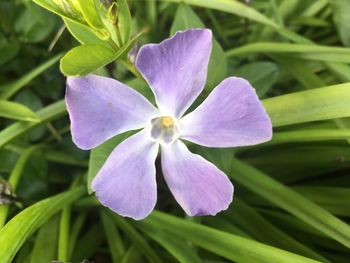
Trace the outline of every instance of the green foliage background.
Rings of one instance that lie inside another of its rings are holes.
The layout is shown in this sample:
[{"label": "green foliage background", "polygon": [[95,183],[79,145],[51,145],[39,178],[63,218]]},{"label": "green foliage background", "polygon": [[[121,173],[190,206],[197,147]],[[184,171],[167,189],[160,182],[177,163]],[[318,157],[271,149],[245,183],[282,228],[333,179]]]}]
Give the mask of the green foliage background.
[{"label": "green foliage background", "polygon": [[[350,262],[350,256],[350,65],[350,2],[345,0],[265,0],[245,1],[223,0],[118,0],[120,31],[110,39],[103,38],[103,20],[95,19],[88,7],[93,1],[87,1],[81,17],[57,7],[57,2],[66,0],[1,0],[0,5],[0,175],[0,263],[43,263],[59,260],[63,262],[82,262],[85,258],[97,262],[179,262],[186,263],[209,262]],[[135,69],[127,53],[133,45],[160,41],[177,31],[193,27],[206,27],[212,29],[215,38],[206,87],[198,102],[204,99],[217,84],[227,76],[240,76],[249,80],[255,88],[273,122],[274,134],[272,141],[259,146],[230,149],[212,149],[189,145],[192,151],[199,153],[225,171],[235,185],[235,198],[229,209],[214,217],[186,217],[168,191],[161,174],[157,175],[158,185],[158,203],[155,211],[146,220],[134,221],[121,217],[102,207],[91,193],[90,183],[112,149],[131,133],[119,135],[90,152],[80,150],[72,144],[64,101],[65,75],[83,75],[91,72],[115,78],[128,84],[152,100],[152,94]]]}]

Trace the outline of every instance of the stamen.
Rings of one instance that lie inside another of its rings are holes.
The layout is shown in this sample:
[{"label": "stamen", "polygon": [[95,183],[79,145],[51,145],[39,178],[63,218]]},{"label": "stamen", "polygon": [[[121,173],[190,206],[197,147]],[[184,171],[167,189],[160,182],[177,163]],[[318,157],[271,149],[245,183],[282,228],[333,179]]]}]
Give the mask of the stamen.
[{"label": "stamen", "polygon": [[166,128],[169,128],[174,126],[174,122],[172,118],[168,116],[163,116],[165,117],[161,117],[161,121],[162,125]]}]

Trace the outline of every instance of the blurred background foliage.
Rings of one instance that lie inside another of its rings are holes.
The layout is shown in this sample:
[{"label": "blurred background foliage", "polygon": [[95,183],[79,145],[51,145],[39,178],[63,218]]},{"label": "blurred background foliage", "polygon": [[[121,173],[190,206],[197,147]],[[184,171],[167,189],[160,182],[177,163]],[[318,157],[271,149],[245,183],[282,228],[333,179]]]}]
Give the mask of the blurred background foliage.
[{"label": "blurred background foliage", "polygon": [[[152,262],[341,262],[350,261],[350,175],[350,2],[345,0],[248,0],[244,1],[224,0],[128,0],[116,0],[119,13],[111,13],[119,19],[119,33],[103,19],[114,10],[91,10],[75,11],[77,0],[34,0],[1,0],[0,6],[0,262],[44,263],[56,260],[64,262]],[[121,134],[90,152],[78,150],[72,143],[63,99],[65,90],[65,75],[83,75],[92,71],[98,74],[112,77],[128,84],[152,100],[152,93],[133,66],[135,52],[127,53],[135,45],[160,41],[177,31],[194,27],[206,27],[212,29],[215,39],[210,65],[207,85],[197,104],[226,76],[240,76],[249,80],[256,89],[273,121],[274,137],[272,141],[258,146],[233,149],[212,149],[189,145],[191,150],[201,154],[225,171],[235,185],[235,199],[228,210],[214,217],[187,218],[169,193],[161,174],[157,174],[158,188],[158,201],[156,209],[147,220],[133,221],[119,216],[103,208],[92,195],[88,195],[90,183],[112,149],[131,133]],[[82,2],[89,6],[93,1]]]}]

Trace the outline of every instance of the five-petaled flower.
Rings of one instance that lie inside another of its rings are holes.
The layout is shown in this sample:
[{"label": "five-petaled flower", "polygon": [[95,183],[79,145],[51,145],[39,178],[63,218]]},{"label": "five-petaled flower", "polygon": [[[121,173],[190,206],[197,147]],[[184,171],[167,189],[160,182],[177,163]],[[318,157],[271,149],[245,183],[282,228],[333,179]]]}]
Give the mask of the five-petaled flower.
[{"label": "five-petaled flower", "polygon": [[252,145],[270,140],[272,133],[271,122],[254,90],[245,79],[230,77],[221,82],[211,93],[202,104],[193,111],[183,116],[186,111],[202,91],[205,84],[212,43],[212,32],[207,29],[191,29],[186,31],[176,33],[173,37],[158,44],[148,44],[141,48],[136,59],[136,67],[150,86],[155,96],[158,109],[133,89],[113,79],[92,75],[78,78],[70,77],[67,82],[66,102],[71,121],[71,129],[73,140],[77,146],[83,149],[92,149],[114,136],[130,130],[142,129],[118,145],[109,156],[92,183],[92,187],[101,203],[121,215],[139,219],[145,218],[153,209],[156,203],[157,195],[155,161],[160,147],[162,170],[167,184],[175,198],[188,215],[214,215],[223,210],[227,209],[233,198],[233,187],[227,176],[214,165],[198,155],[190,152],[182,140],[185,140],[208,147],[230,147]]}]

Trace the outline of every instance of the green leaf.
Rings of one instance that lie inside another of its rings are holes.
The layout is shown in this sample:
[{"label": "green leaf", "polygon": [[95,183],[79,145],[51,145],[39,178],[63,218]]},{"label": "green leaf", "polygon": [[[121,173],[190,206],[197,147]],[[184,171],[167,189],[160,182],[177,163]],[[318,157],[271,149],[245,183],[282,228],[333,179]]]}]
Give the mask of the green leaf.
[{"label": "green leaf", "polygon": [[251,166],[237,159],[232,159],[232,172],[228,175],[244,186],[272,203],[294,215],[330,237],[336,240],[345,246],[350,247],[350,226],[337,218],[322,208],[291,189],[275,180]]},{"label": "green leaf", "polygon": [[159,263],[163,262],[139,232],[125,219],[121,217],[116,214],[109,211],[106,211],[107,214],[111,216],[114,221],[119,227],[126,235],[126,237],[132,241],[138,248],[147,258],[150,262],[155,263]]},{"label": "green leaf", "polygon": [[46,107],[36,113],[40,120],[39,122],[29,122],[31,123],[20,121],[15,123],[7,127],[0,132],[0,148],[2,147],[17,137],[38,126],[60,117],[66,113],[66,109],[65,104],[63,100],[61,100]]},{"label": "green leaf", "polygon": [[125,253],[124,245],[121,238],[119,233],[112,218],[102,209],[100,212],[100,216],[103,226],[104,230],[107,240],[110,252],[113,262],[114,263],[119,263],[123,257]]},{"label": "green leaf", "polygon": [[271,141],[267,143],[268,145],[273,144],[287,143],[296,142],[306,142],[317,141],[340,140],[350,140],[350,129],[311,129],[309,130],[297,130],[293,131],[275,132]]},{"label": "green leaf", "polygon": [[[25,149],[21,154],[10,174],[8,181],[13,191],[15,192],[17,188],[18,183],[25,167],[29,159],[33,154],[33,153],[43,146],[37,145],[36,146],[32,146]],[[2,205],[4,206],[0,206],[0,228],[3,226],[6,220],[8,212],[9,206],[10,205]]]},{"label": "green leaf", "polygon": [[21,120],[29,122],[39,122],[40,118],[31,110],[25,106],[19,103],[4,100],[0,100],[0,117],[2,117],[17,120]]},{"label": "green leaf", "polygon": [[22,211],[10,220],[0,231],[0,263],[11,263],[17,252],[25,241],[41,226],[52,216],[60,210],[84,195],[85,192],[83,186],[78,188],[65,192],[38,202]]},{"label": "green leaf", "polygon": [[141,229],[143,232],[162,246],[171,254],[181,263],[198,263],[202,262],[198,255],[194,252],[193,248],[182,239],[177,238],[173,237],[170,240],[169,235],[160,230],[156,227],[152,227],[151,225],[145,225],[142,225]]},{"label": "green leaf", "polygon": [[350,97],[350,83],[343,84],[314,89],[275,97],[263,100],[263,104],[272,121],[274,127],[307,122],[330,119],[346,117],[350,116],[350,109],[349,105]]},{"label": "green leaf", "polygon": [[7,99],[11,97],[20,90],[32,80],[38,76],[56,63],[62,56],[62,54],[59,54],[54,56],[28,73],[19,79],[12,83],[0,86],[0,99]]},{"label": "green leaf", "polygon": [[129,39],[131,31],[132,25],[132,19],[128,5],[126,0],[119,0],[117,1],[119,10],[118,21],[118,26],[122,40],[123,45],[125,42],[126,44]]},{"label": "green leaf", "polygon": [[92,28],[99,29],[103,28],[103,24],[98,14],[97,14],[94,2],[94,0],[74,0],[78,3],[79,8],[82,13],[84,18],[87,22],[90,27]]},{"label": "green leaf", "polygon": [[68,52],[66,54],[61,60],[60,66],[62,73],[68,76],[82,76],[92,72],[93,71],[110,63],[115,59],[115,53],[112,49],[96,44],[88,44],[86,45],[82,45],[74,48]]},{"label": "green leaf", "polygon": [[57,249],[58,229],[58,217],[56,216],[46,222],[39,230],[35,240],[34,247],[31,254],[30,259],[30,263],[46,263],[54,261],[56,258]]},{"label": "green leaf", "polygon": [[[208,69],[207,84],[211,89],[224,79],[226,77],[227,69],[227,61],[226,56],[222,48],[215,38],[213,36],[213,42],[212,51],[211,55]],[[184,4],[179,4],[176,13],[170,32],[171,35],[175,34],[177,31],[184,30],[191,28],[205,28],[204,24],[198,16],[193,11],[188,5]]]},{"label": "green leaf", "polygon": [[223,213],[231,222],[236,224],[259,241],[282,249],[285,249],[292,252],[324,262],[330,262],[319,254],[315,252],[308,247],[288,235],[273,225],[257,212],[254,208],[249,206],[239,199],[239,201],[237,197],[229,209]]},{"label": "green leaf", "polygon": [[89,165],[87,181],[87,185],[88,193],[90,194],[94,192],[91,188],[91,184],[94,178],[100,169],[107,159],[110,154],[116,146],[135,132],[130,131],[132,132],[127,132],[114,137],[93,149],[92,149],[90,154]]},{"label": "green leaf", "polygon": [[307,60],[324,61],[350,63],[350,48],[336,47],[323,46],[319,45],[305,44],[275,43],[277,42],[262,42],[256,43],[248,44],[238,48],[232,49],[226,52],[226,56],[230,57],[243,56],[251,54],[260,53],[267,53],[269,54],[274,53],[293,54],[294,57]]},{"label": "green leaf", "polygon": [[67,53],[61,60],[60,66],[62,73],[68,76],[82,76],[90,73],[110,63],[126,53],[130,49],[141,34],[140,33],[123,46],[123,47],[116,51],[97,44],[91,44],[79,46],[74,48]]},{"label": "green leaf", "polygon": [[238,262],[254,262],[269,263],[273,262],[288,263],[294,263],[319,262],[289,252],[248,239],[224,232],[186,220],[182,219],[160,212],[154,211],[148,218],[137,223],[141,225],[145,224],[166,232],[168,236],[174,236],[182,238],[204,249],[212,252],[225,258]]},{"label": "green leaf", "polygon": [[273,85],[277,80],[279,76],[280,71],[278,67],[275,63],[267,61],[257,61],[259,62],[254,62],[246,64],[243,66],[236,69],[233,73],[236,76],[241,77],[247,79],[256,90],[259,97],[263,97],[266,93]]},{"label": "green leaf", "polygon": [[330,5],[332,9],[333,19],[336,26],[338,30],[340,37],[342,41],[346,46],[350,46],[350,16],[349,18],[350,10],[350,3],[349,1],[339,0],[329,0]]},{"label": "green leaf", "polygon": [[16,56],[20,48],[20,46],[18,42],[16,41],[6,41],[5,43],[1,43],[0,46],[0,66],[4,64]]},{"label": "green leaf", "polygon": [[247,18],[260,23],[274,27],[279,27],[275,23],[264,15],[260,13],[254,9],[244,4],[237,1],[225,0],[200,0],[202,1],[196,0],[162,0],[160,1],[167,2],[180,3],[184,3],[205,8],[213,9],[233,14],[242,17]]},{"label": "green leaf", "polygon": [[95,34],[93,30],[87,26],[83,24],[77,22],[66,18],[63,18],[64,22],[67,28],[73,37],[77,39],[82,45],[94,44],[106,47],[107,48],[111,48],[107,41],[105,41],[99,38],[97,34]]}]

